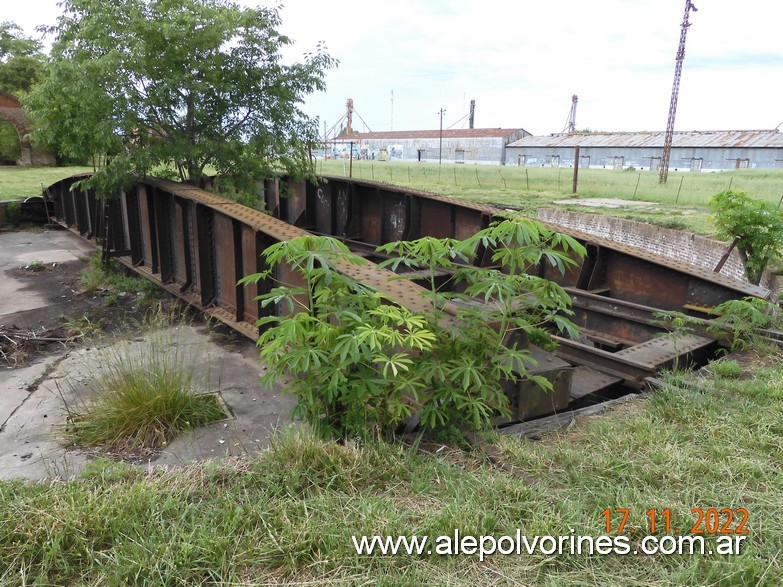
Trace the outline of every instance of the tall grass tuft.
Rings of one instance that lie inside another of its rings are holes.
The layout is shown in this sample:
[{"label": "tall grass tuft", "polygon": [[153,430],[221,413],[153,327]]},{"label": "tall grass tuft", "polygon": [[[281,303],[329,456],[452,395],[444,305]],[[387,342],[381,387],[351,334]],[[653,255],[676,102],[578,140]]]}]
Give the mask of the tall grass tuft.
[{"label": "tall grass tuft", "polygon": [[72,415],[71,422],[65,431],[69,439],[75,445],[100,447],[112,451],[158,450],[180,432],[222,419],[226,416],[213,396],[198,395],[193,391],[195,356],[188,356],[172,331],[154,331],[144,343],[122,343],[105,348],[100,357],[100,373],[86,385],[90,396],[83,413]]}]

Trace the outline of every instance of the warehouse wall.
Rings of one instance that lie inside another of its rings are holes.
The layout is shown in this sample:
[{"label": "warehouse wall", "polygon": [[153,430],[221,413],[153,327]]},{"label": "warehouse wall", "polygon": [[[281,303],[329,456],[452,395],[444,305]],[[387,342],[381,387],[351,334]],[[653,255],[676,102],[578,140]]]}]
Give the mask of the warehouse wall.
[{"label": "warehouse wall", "polygon": [[[673,148],[670,157],[670,170],[689,170],[700,171],[736,169],[738,164],[741,168],[762,169],[783,168],[783,148],[732,148],[728,149],[710,148]],[[663,150],[659,148],[582,147],[580,151],[580,168],[624,169],[630,167],[642,170],[650,168],[651,164],[656,170]],[[574,148],[518,147],[508,146],[506,150],[506,165],[574,167]],[[701,158],[700,164],[692,161]]]}]

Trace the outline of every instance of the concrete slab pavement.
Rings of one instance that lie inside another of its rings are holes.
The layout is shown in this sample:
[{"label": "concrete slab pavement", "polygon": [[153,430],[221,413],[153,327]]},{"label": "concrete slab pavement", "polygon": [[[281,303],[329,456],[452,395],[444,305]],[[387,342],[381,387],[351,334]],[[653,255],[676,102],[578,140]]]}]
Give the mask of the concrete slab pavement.
[{"label": "concrete slab pavement", "polygon": [[[92,343],[43,355],[30,365],[14,369],[0,367],[0,478],[22,477],[33,480],[51,477],[69,477],[79,473],[96,454],[66,447],[62,428],[67,422],[69,410],[78,412],[89,399],[106,361],[106,353],[135,352],[146,345],[168,341],[170,352],[180,353],[193,370],[195,393],[217,393],[229,413],[228,419],[192,431],[172,440],[161,454],[149,459],[148,465],[174,466],[188,462],[230,455],[251,455],[267,448],[273,431],[290,423],[289,414],[294,403],[291,397],[279,394],[281,390],[262,391],[259,381],[262,374],[257,351],[252,341],[242,339],[227,346],[212,342],[207,327],[181,324],[173,326],[158,334],[140,333],[131,340]],[[38,260],[47,263],[85,264],[84,258],[91,253],[91,248],[84,248],[79,238],[67,232],[0,233],[0,297],[5,304],[0,311],[0,324],[15,320],[19,316],[67,314],[70,305],[78,306],[80,300],[72,282],[64,283],[64,293],[38,291],[35,279],[24,277],[22,287],[11,283],[23,261]]]}]

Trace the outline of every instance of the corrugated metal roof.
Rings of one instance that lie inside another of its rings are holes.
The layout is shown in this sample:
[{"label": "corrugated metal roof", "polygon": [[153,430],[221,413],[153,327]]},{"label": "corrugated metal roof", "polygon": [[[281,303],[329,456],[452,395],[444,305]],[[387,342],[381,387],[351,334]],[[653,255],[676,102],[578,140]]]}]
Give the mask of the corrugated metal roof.
[{"label": "corrugated metal roof", "polygon": [[[663,148],[665,132],[644,132],[610,133],[595,132],[588,133],[555,134],[547,136],[529,136],[510,143],[508,147],[571,148],[576,146],[585,147]],[[736,131],[694,131],[688,132],[680,131],[673,134],[672,147],[677,148],[783,148],[783,134],[775,130],[740,130]]]},{"label": "corrugated metal roof", "polygon": [[356,133],[337,137],[337,141],[355,140],[387,139],[391,140],[424,139],[439,138],[441,135],[444,139],[463,138],[490,138],[505,137],[520,132],[528,134],[524,129],[504,129],[500,128],[478,129],[445,129],[441,132],[439,129],[431,130],[411,130]]}]

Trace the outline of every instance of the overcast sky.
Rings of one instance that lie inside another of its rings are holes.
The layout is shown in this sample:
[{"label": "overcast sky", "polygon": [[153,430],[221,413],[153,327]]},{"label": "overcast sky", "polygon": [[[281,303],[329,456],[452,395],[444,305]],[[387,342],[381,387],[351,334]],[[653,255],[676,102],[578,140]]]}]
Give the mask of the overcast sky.
[{"label": "overcast sky", "polygon": [[[576,123],[579,129],[618,131],[665,130],[685,0],[405,0],[369,1],[288,0],[282,8],[283,32],[297,42],[285,55],[296,60],[322,40],[341,65],[327,75],[327,91],[308,97],[304,110],[330,127],[343,116],[348,97],[355,102],[354,130],[383,130],[438,129],[440,108],[445,108],[444,128],[466,128],[470,99],[476,99],[475,127],[523,128],[534,134],[560,133],[566,125],[573,93],[579,96]],[[677,130],[775,129],[783,120],[783,0],[692,0],[699,11],[691,14],[676,122]],[[31,36],[38,24],[54,24],[60,12],[56,0],[2,0],[1,19],[16,22]],[[276,2],[241,0],[239,4],[272,6]]]}]

